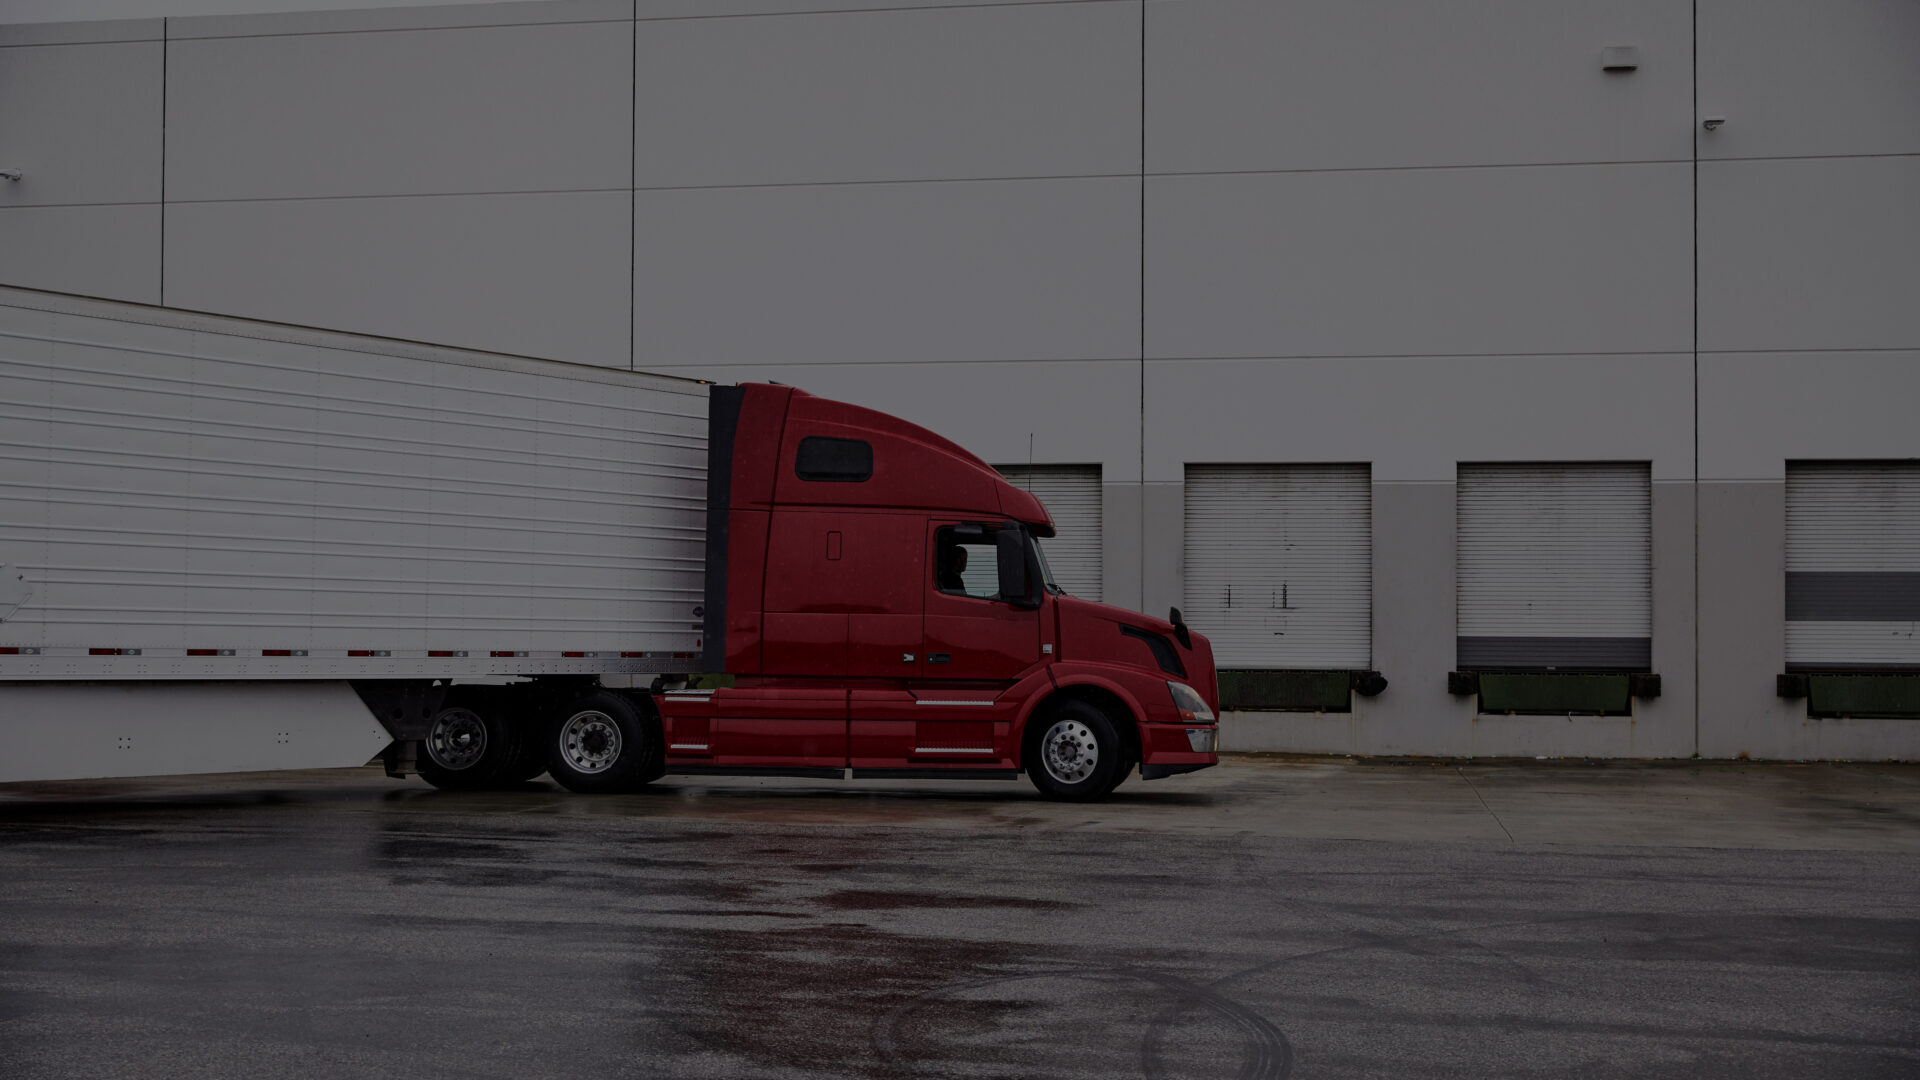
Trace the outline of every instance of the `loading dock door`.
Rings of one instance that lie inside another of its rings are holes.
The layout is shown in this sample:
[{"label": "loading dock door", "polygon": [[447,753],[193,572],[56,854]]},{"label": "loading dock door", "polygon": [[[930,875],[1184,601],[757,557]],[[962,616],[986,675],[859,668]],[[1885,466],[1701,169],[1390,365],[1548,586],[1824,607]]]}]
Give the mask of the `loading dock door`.
[{"label": "loading dock door", "polygon": [[1371,473],[1367,465],[1188,465],[1185,489],[1185,600],[1183,614],[1189,624],[1212,639],[1217,667],[1247,669],[1286,668],[1364,670],[1371,666]]},{"label": "loading dock door", "polygon": [[1458,472],[1457,647],[1460,668],[1650,670],[1651,659],[1650,469],[1646,463],[1590,464],[1461,465]]},{"label": "loading dock door", "polygon": [[1046,506],[1056,525],[1056,537],[1042,541],[1042,549],[1058,583],[1071,595],[1094,601],[1101,600],[1103,527],[1102,473],[1099,465],[1009,465],[995,467],[1015,485],[1034,494]]},{"label": "loading dock door", "polygon": [[1920,666],[1920,462],[1789,462],[1786,477],[1786,657],[1790,666],[1807,668]]}]

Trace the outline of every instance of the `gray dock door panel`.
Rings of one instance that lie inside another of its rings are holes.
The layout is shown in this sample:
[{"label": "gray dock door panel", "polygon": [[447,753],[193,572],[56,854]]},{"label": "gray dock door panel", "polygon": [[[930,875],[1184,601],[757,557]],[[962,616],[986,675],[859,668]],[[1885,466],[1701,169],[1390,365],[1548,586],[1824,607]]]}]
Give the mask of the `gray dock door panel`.
[{"label": "gray dock door panel", "polygon": [[1220,668],[1367,669],[1371,654],[1371,479],[1367,465],[1188,465],[1185,476],[1185,619],[1212,641]]},{"label": "gray dock door panel", "polygon": [[1459,467],[1457,576],[1458,662],[1463,668],[1567,668],[1645,670],[1651,666],[1650,470],[1645,463],[1463,465]]},{"label": "gray dock door panel", "polygon": [[1819,667],[1920,665],[1920,462],[1910,461],[1789,462],[1786,477],[1786,655],[1789,665]]}]

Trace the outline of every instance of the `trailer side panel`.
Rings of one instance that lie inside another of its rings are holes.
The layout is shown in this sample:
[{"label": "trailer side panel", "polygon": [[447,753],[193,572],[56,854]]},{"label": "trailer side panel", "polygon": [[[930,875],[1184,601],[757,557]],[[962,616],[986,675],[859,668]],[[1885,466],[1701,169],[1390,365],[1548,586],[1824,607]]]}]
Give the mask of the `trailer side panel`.
[{"label": "trailer side panel", "polygon": [[0,288],[0,579],[0,679],[303,679],[682,671],[699,668],[704,644],[708,387],[694,381]]}]

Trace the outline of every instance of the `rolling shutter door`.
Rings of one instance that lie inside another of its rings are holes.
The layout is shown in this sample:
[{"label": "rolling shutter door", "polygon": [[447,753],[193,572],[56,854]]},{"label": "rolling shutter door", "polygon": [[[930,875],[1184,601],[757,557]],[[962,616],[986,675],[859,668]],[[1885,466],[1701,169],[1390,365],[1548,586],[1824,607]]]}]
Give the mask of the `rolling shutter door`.
[{"label": "rolling shutter door", "polygon": [[1042,549],[1057,582],[1072,596],[1095,601],[1101,600],[1103,533],[1102,475],[1100,466],[997,466],[1012,484],[1032,493],[1045,505],[1056,526],[1056,537],[1042,541]]},{"label": "rolling shutter door", "polygon": [[1185,474],[1185,619],[1212,641],[1218,668],[1308,668],[1365,670],[1371,663],[1371,485],[1368,465],[1206,466],[1188,465]]},{"label": "rolling shutter door", "polygon": [[1650,470],[1643,464],[1617,464],[1460,466],[1458,474],[1457,625],[1458,664],[1463,668],[1547,668],[1649,670],[1651,649]]},{"label": "rolling shutter door", "polygon": [[1786,482],[1786,655],[1788,664],[1805,667],[1871,667],[1920,665],[1920,462],[1835,462],[1831,463],[1788,463]]}]

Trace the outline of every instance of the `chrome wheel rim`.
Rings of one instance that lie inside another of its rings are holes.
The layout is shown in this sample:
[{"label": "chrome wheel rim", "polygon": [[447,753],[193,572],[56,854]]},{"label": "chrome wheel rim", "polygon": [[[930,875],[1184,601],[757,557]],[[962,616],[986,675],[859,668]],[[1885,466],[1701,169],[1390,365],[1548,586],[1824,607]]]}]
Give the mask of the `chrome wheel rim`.
[{"label": "chrome wheel rim", "polygon": [[576,772],[589,774],[602,772],[612,767],[622,753],[622,738],[618,724],[605,712],[588,710],[574,714],[562,727],[559,738],[559,750],[564,761]]},{"label": "chrome wheel rim", "polygon": [[1092,730],[1081,721],[1068,719],[1057,722],[1049,728],[1042,740],[1042,760],[1047,773],[1055,780],[1064,784],[1075,784],[1086,780],[1095,770],[1099,757],[1098,742]]},{"label": "chrome wheel rim", "polygon": [[485,754],[488,740],[485,724],[477,714],[467,708],[455,707],[442,710],[435,716],[426,740],[428,754],[435,764],[450,771],[460,771],[474,767]]}]

